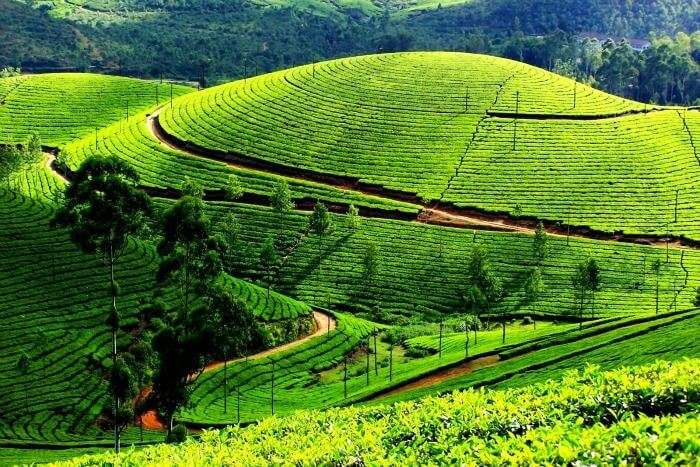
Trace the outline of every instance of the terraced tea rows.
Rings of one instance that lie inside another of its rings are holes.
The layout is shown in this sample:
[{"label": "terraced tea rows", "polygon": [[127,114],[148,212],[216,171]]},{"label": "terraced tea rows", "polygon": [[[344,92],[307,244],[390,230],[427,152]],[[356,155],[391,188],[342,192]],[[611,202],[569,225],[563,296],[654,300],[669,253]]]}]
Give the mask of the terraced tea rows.
[{"label": "terraced tea rows", "polygon": [[114,155],[127,161],[139,172],[142,182],[147,185],[163,188],[179,188],[186,178],[197,182],[207,189],[216,190],[228,185],[230,176],[235,174],[245,192],[266,197],[272,193],[275,185],[283,178],[287,180],[294,198],[310,200],[321,199],[329,203],[355,204],[372,208],[416,212],[418,207],[409,203],[395,201],[288,177],[280,177],[259,171],[229,166],[223,163],[192,156],[164,145],[154,138],[147,126],[145,111],[128,121],[120,121],[97,132],[97,147],[93,134],[65,145],[59,157],[74,171],[84,159],[94,154]]},{"label": "terraced tea rows", "polygon": [[[0,383],[0,404],[3,416],[0,425],[0,439],[66,441],[105,437],[105,433],[97,429],[94,422],[107,398],[105,381],[90,366],[90,359],[102,360],[108,353],[110,336],[104,321],[109,304],[105,294],[105,270],[98,260],[78,253],[65,234],[48,228],[48,220],[52,213],[50,205],[3,191],[0,195],[0,307],[2,343],[0,370],[6,377]],[[126,317],[134,315],[140,299],[149,297],[153,286],[153,249],[132,243],[117,270],[123,292],[120,305]],[[28,375],[24,377],[17,373],[16,364],[23,351],[29,355],[31,364]]]},{"label": "terraced tea rows", "polygon": [[[31,131],[38,133],[45,145],[58,146],[90,133],[115,121],[140,112],[170,98],[170,84],[122,77],[79,73],[59,73],[8,78],[0,79],[0,143],[23,143]],[[172,88],[174,98],[189,92],[192,88],[175,84]]]},{"label": "terraced tea rows", "polygon": [[[360,230],[352,232],[344,225],[343,216],[334,216],[335,230],[321,243],[317,237],[308,237],[288,259],[282,270],[278,290],[311,304],[370,310],[377,304],[382,311],[412,316],[434,312],[458,313],[463,310],[460,297],[464,290],[466,277],[465,269],[469,253],[475,244],[485,245],[508,294],[496,311],[530,310],[556,314],[577,314],[579,307],[571,289],[571,278],[575,266],[589,256],[596,258],[602,270],[601,289],[596,295],[596,315],[651,313],[655,311],[655,277],[651,271],[651,264],[656,258],[662,262],[660,281],[660,311],[689,306],[694,296],[694,290],[700,283],[700,256],[697,250],[670,248],[668,264],[664,248],[570,238],[550,237],[550,253],[543,267],[543,279],[546,285],[542,298],[532,306],[524,304],[522,287],[527,273],[534,265],[531,236],[429,226],[416,223],[365,218]],[[294,213],[281,219],[265,208],[213,203],[211,215],[217,217],[233,211],[246,228],[241,235],[252,245],[260,245],[264,239],[281,231],[301,232],[306,226],[307,214]],[[380,267],[372,285],[366,283],[362,266],[367,245],[372,242],[377,245]]]},{"label": "terraced tea rows", "polygon": [[[1,342],[0,370],[6,377],[0,383],[0,440],[53,442],[104,441],[108,444],[109,433],[100,430],[95,423],[104,405],[109,403],[105,382],[96,365],[108,357],[111,336],[104,322],[110,303],[105,289],[107,281],[105,266],[96,258],[79,253],[63,231],[49,228],[48,223],[53,213],[50,191],[58,189],[58,179],[42,165],[20,178],[20,189],[16,193],[0,190],[0,325]],[[135,315],[143,301],[149,299],[153,290],[157,260],[154,246],[133,241],[116,267],[121,293],[119,305],[127,328],[133,325]],[[268,298],[266,289],[231,278],[242,299],[248,301],[254,313],[265,320],[280,320],[310,314],[308,306],[273,292]],[[16,370],[18,360],[24,352],[30,357],[30,368],[25,377]],[[138,430],[130,430],[125,434],[125,444],[137,440]],[[173,293],[166,291],[166,302],[174,299]],[[24,195],[25,188],[31,196]]]},{"label": "terraced tea rows", "polygon": [[[691,141],[700,112],[687,112],[687,126],[674,110],[655,109],[606,94],[536,68],[492,57],[447,53],[408,53],[358,57],[309,65],[220,86],[180,98],[158,116],[160,125],[170,137],[205,151],[212,150],[331,177],[385,188],[387,198],[410,199],[413,192],[426,202],[437,200],[472,208],[565,221],[609,232],[623,231],[633,234],[671,233],[699,239],[696,199],[700,169]],[[519,119],[490,117],[500,112],[518,113]],[[547,120],[536,120],[541,113]]]},{"label": "terraced tea rows", "polygon": [[[556,220],[573,225],[588,225],[594,228],[662,235],[668,232],[700,239],[700,214],[697,203],[700,192],[700,164],[696,158],[683,122],[676,111],[669,111],[596,121],[519,120],[516,149],[512,150],[513,120],[494,118],[485,120],[466,157],[442,199],[460,206],[519,213],[523,215]],[[700,112],[689,112],[686,119],[692,125],[700,121]]]},{"label": "terraced tea rows", "polygon": [[[388,353],[385,348],[387,344],[379,342],[380,355],[376,370],[373,355],[368,358],[370,374],[367,380],[365,359],[362,353],[350,361],[347,383],[347,398],[344,380],[343,357],[357,346],[372,345],[372,339],[367,341],[368,334],[375,330],[375,323],[366,322],[361,330],[348,330],[347,316],[339,315],[339,329],[331,335],[318,338],[296,351],[274,357],[275,365],[275,414],[286,414],[297,410],[310,408],[317,409],[346,403],[360,399],[429,372],[439,367],[449,365],[464,359],[464,335],[446,336],[442,355],[434,355],[416,359],[405,358],[399,348],[392,354],[390,371]],[[209,374],[197,384],[193,394],[196,407],[183,413],[183,420],[206,424],[231,422],[237,420],[238,389],[240,385],[241,420],[245,422],[262,418],[270,414],[272,392],[271,359],[254,363],[238,363],[229,370],[229,388],[236,387],[229,394],[227,414],[223,410],[223,371]],[[553,333],[562,333],[577,326],[542,323],[536,331],[530,326],[514,327],[510,332],[509,345],[514,345]],[[480,333],[477,346],[472,343],[471,350],[473,354],[493,351],[501,346],[500,329]]]}]

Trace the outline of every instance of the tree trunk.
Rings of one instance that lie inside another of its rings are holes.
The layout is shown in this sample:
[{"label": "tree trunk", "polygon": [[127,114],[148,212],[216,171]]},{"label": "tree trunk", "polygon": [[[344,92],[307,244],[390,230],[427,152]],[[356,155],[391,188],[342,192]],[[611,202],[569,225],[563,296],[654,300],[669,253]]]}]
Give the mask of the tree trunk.
[{"label": "tree trunk", "polygon": [[[117,337],[118,325],[117,321],[116,290],[114,270],[114,252],[112,243],[110,240],[109,249],[110,285],[111,285],[112,303],[112,360],[112,371],[115,371],[117,359]],[[119,399],[115,392],[114,388],[112,388],[113,394],[113,411],[114,433],[114,448],[116,453],[119,453],[120,449],[120,433],[117,420],[119,407]]]},{"label": "tree trunk", "polygon": [[227,369],[227,362],[228,358],[227,354],[225,354],[224,367],[224,413],[227,413],[227,408],[228,390]]}]

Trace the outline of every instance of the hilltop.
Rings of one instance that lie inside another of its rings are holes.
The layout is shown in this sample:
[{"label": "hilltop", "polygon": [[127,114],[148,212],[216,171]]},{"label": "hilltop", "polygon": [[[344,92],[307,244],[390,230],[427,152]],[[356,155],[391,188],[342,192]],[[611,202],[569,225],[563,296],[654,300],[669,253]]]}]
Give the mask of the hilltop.
[{"label": "hilltop", "polygon": [[[0,187],[0,334],[5,335],[0,370],[9,377],[0,384],[0,456],[15,461],[60,458],[110,446],[108,298],[105,264],[96,256],[79,253],[66,231],[49,225],[62,200],[61,193],[90,156],[114,156],[130,164],[140,176],[136,187],[152,197],[154,212],[145,233],[130,240],[117,269],[123,318],[118,346],[122,352],[152,324],[145,316],[154,300],[169,310],[179,307],[179,290],[157,283],[162,215],[184,195],[201,188],[202,208],[216,238],[235,238],[217,283],[227,284],[252,312],[263,338],[246,354],[209,356],[200,374],[190,383],[191,404],[178,410],[174,421],[194,429],[260,423],[248,429],[231,428],[179,447],[161,446],[127,454],[135,462],[151,462],[158,454],[207,462],[209,449],[227,453],[217,440],[239,444],[310,423],[317,428],[328,421],[360,438],[393,429],[373,423],[407,407],[434,424],[430,404],[459,412],[463,397],[481,399],[481,392],[392,406],[382,404],[473,387],[520,388],[554,378],[555,382],[494,396],[517,406],[534,391],[556,391],[562,379],[575,394],[582,381],[633,378],[637,383],[656,373],[676,391],[675,374],[692,377],[692,362],[569,378],[564,371],[594,362],[606,370],[699,356],[697,295],[700,279],[698,199],[700,168],[695,146],[700,137],[700,112],[696,109],[645,104],[611,95],[539,68],[492,56],[446,52],[368,55],[314,63],[199,90],[176,83],[83,73],[14,76],[0,79],[0,151],[11,151],[35,134],[42,146],[35,159],[12,171]],[[584,444],[570,447],[575,453],[589,452],[588,440],[641,432],[656,425],[675,432],[685,423],[694,431],[692,410],[681,413],[635,413],[665,418],[601,426],[560,423],[540,427],[511,443],[576,431]],[[124,431],[123,444],[141,445],[162,441],[164,422],[152,406]],[[473,263],[482,261],[501,292],[491,303],[475,301],[471,288]],[[364,459],[390,455],[407,461],[424,447],[407,441],[399,453],[393,441],[378,441]],[[594,259],[600,282],[587,294],[574,287],[575,272]],[[305,461],[349,460],[343,446],[334,454],[323,444],[319,457],[290,450],[291,444],[278,452]],[[320,203],[328,209],[328,229],[320,234],[309,222]],[[273,270],[263,264],[264,251],[273,248],[278,258]],[[277,194],[285,189],[291,205],[279,210]],[[139,398],[150,393],[148,374],[139,383]],[[264,454],[251,453],[251,463],[270,461]],[[544,236],[547,248],[538,253],[535,240]],[[336,409],[354,403],[379,407]]]}]

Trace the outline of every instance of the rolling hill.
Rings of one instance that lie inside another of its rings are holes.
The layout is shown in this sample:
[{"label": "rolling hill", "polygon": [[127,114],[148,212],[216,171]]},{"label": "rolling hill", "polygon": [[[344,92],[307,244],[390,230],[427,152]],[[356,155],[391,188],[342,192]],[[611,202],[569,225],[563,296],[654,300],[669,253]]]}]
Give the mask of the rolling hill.
[{"label": "rolling hill", "polygon": [[[222,370],[214,364],[192,384],[192,405],[178,412],[177,420],[198,428],[262,420],[256,428],[225,430],[223,437],[266,436],[264,430],[310,421],[306,413],[267,420],[268,414],[289,415],[299,410],[406,399],[475,386],[529,386],[594,361],[607,369],[697,356],[698,310],[692,308],[700,282],[698,197],[700,168],[695,146],[700,137],[700,112],[696,109],[650,106],[606,94],[544,70],[500,58],[472,54],[424,52],[362,56],[307,65],[196,91],[188,87],[169,83],[78,73],[0,78],[0,145],[15,145],[37,131],[46,149],[45,159],[14,174],[0,190],[0,324],[1,371],[10,376],[0,386],[0,458],[25,459],[16,449],[91,449],[109,445],[102,409],[108,400],[105,377],[96,370],[109,353],[104,265],[95,257],[78,253],[64,231],[48,227],[63,188],[83,161],[91,155],[114,155],[130,163],[140,175],[140,188],[152,195],[158,214],[174,204],[186,181],[202,183],[206,212],[220,234],[222,218],[231,213],[240,225],[241,248],[236,251],[236,277],[224,277],[264,324],[292,325],[317,313],[328,318],[326,333],[317,317],[312,336],[229,364],[228,411],[224,410]],[[119,269],[125,332],[133,328],[139,309],[154,295],[157,238],[132,239]],[[470,338],[466,300],[469,256],[477,247],[484,250],[505,291],[497,302],[480,313],[480,330]],[[594,257],[600,268],[600,284],[591,300],[579,300],[571,278],[581,261]],[[259,262],[262,246],[269,238],[286,245],[269,294]],[[310,211],[318,200],[330,206],[333,229],[321,236],[309,229]],[[621,425],[539,427],[543,437],[571,428],[590,436],[617,436]],[[285,181],[297,206],[288,213],[271,208],[272,193]],[[346,414],[392,412],[395,408],[381,406],[311,415],[347,422]],[[539,260],[532,247],[536,221],[545,221],[547,257]],[[540,271],[545,288],[534,301],[528,298],[527,279],[535,267]],[[135,462],[150,462],[157,455],[179,455],[175,447],[129,454]],[[630,372],[683,373],[690,362]],[[184,458],[206,462],[198,444],[183,445]],[[664,412],[663,426],[674,426],[694,415]],[[226,199],[223,188],[236,180],[244,194],[237,200]],[[364,419],[357,424],[357,436],[381,429]],[[26,352],[32,362],[26,375],[19,373],[16,362]],[[126,430],[125,443],[141,444],[137,425]],[[360,207],[357,225],[350,222],[349,205]],[[160,432],[146,430],[145,443],[161,439]],[[407,443],[396,459],[417,455]],[[637,421],[627,431],[645,430],[647,420]],[[393,453],[391,442],[372,452]],[[166,289],[164,300],[175,301],[173,290]],[[374,255],[372,272],[367,269],[369,251]],[[449,398],[433,400],[452,408]],[[265,458],[249,452],[251,463]]]}]

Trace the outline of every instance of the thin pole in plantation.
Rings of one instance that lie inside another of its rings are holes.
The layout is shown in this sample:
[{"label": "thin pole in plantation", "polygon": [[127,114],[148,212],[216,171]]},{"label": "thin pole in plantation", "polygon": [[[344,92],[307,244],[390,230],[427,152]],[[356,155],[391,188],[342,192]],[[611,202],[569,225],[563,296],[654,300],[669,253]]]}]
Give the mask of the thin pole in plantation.
[{"label": "thin pole in plantation", "polygon": [[465,92],[465,113],[468,112],[469,98],[469,92],[468,88]]},{"label": "thin pole in plantation", "polygon": [[393,344],[391,344],[389,348],[390,353],[389,356],[389,381],[391,382],[393,378]]},{"label": "thin pole in plantation", "polygon": [[576,80],[574,80],[574,84],[573,101],[573,107],[575,110],[577,103],[577,84],[578,84]]},{"label": "thin pole in plantation", "polygon": [[567,236],[566,240],[567,242],[567,246],[569,246],[570,228],[570,210],[571,212],[570,204],[567,208],[567,223],[566,221],[567,227]]},{"label": "thin pole in plantation", "polygon": [[98,130],[96,126],[95,131],[95,151],[97,151],[98,147]]},{"label": "thin pole in plantation", "polygon": [[439,358],[443,357],[442,356],[442,351],[443,331],[443,323],[442,318],[439,325]]},{"label": "thin pole in plantation", "polygon": [[469,330],[468,323],[465,319],[464,325],[465,331],[465,358],[469,356]]},{"label": "thin pole in plantation", "polygon": [[373,334],[374,342],[374,362],[375,376],[378,376],[377,355],[377,337],[378,331],[376,327],[375,326],[374,336]]},{"label": "thin pole in plantation", "polygon": [[156,82],[155,88],[156,92],[156,102],[158,106],[159,104],[159,86]]},{"label": "thin pole in plantation", "polygon": [[174,83],[170,82],[170,108],[172,111],[173,103],[173,84]]},{"label": "thin pole in plantation", "polygon": [[674,223],[677,223],[678,219],[678,207],[679,193],[680,189],[676,189],[675,192],[675,197],[674,216]]},{"label": "thin pole in plantation", "polygon": [[366,354],[366,383],[367,387],[369,385],[370,371],[370,341],[368,336],[366,346],[367,347]]},{"label": "thin pole in plantation", "polygon": [[237,424],[240,424],[240,384],[238,384],[237,387]]},{"label": "thin pole in plantation", "polygon": [[666,224],[666,263],[669,263],[669,245],[670,235],[669,231],[668,222]]},{"label": "thin pole in plantation", "polygon": [[347,399],[347,356],[348,355],[344,356],[344,374],[343,378],[344,386],[344,398]]},{"label": "thin pole in plantation", "polygon": [[129,118],[129,102],[130,101],[126,100],[126,118],[128,124]]},{"label": "thin pole in plantation", "polygon": [[271,382],[271,414],[274,415],[274,378],[275,362],[273,359],[272,363]]},{"label": "thin pole in plantation", "polygon": [[331,335],[330,334],[331,324],[331,318],[329,313],[327,316],[327,336]]},{"label": "thin pole in plantation", "polygon": [[517,122],[519,111],[519,106],[520,96],[519,91],[516,91],[516,106],[514,122],[513,141],[513,151],[517,150],[516,149],[516,144],[517,126]]}]

